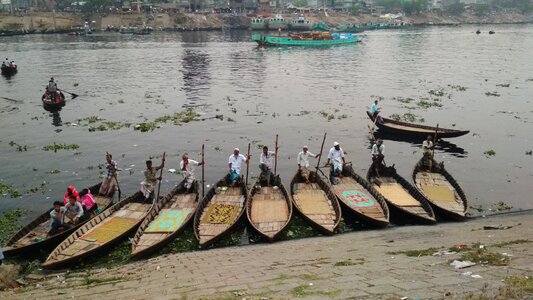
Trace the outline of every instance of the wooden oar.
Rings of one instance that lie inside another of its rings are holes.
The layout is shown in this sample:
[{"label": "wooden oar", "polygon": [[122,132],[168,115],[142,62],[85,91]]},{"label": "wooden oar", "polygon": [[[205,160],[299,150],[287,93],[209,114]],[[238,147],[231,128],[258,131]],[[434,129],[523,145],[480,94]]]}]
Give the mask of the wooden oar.
[{"label": "wooden oar", "polygon": [[160,192],[160,188],[161,184],[163,171],[164,167],[165,158],[166,154],[166,152],[163,153],[162,162],[162,166],[160,170],[160,174],[159,178],[160,178],[158,185],[157,196],[158,197],[154,198],[153,203],[157,203],[155,202],[159,201]]},{"label": "wooden oar", "polygon": [[278,134],[276,134],[275,145],[275,154],[274,171],[274,176],[278,175],[277,174],[277,162],[278,152],[277,154],[278,150]]},{"label": "wooden oar", "polygon": [[432,164],[434,156],[435,146],[437,136],[439,125],[438,123],[435,130],[435,133],[433,139],[433,148],[432,150],[430,159],[429,164],[429,173],[431,173],[432,168]]},{"label": "wooden oar", "polygon": [[[118,197],[118,201],[120,201],[121,197],[121,191],[117,176],[117,170],[115,166],[113,166],[113,177],[114,177],[116,182],[119,195]],[[107,153],[106,151],[106,155],[109,155],[108,151]]]},{"label": "wooden oar", "polygon": [[22,103],[23,101],[10,98],[6,97],[0,97],[0,98],[10,101],[18,103]]},{"label": "wooden oar", "polygon": [[204,172],[204,144],[202,144],[202,167],[201,171],[202,179],[202,200],[205,194],[205,189]]},{"label": "wooden oar", "polygon": [[249,142],[248,146],[246,162],[247,163],[246,176],[246,182],[245,180],[246,187],[248,186],[248,182],[249,166],[250,150],[250,145],[251,145]]},{"label": "wooden oar", "polygon": [[318,172],[320,164],[321,157],[322,157],[322,153],[324,145],[326,139],[327,133],[324,133],[324,135],[320,150],[320,154],[321,154],[318,158],[317,163],[316,169],[317,171]]},{"label": "wooden oar", "polygon": [[69,92],[65,90],[61,89],[60,91],[64,92],[71,95],[72,96],[72,100],[73,99],[79,96],[78,94]]}]

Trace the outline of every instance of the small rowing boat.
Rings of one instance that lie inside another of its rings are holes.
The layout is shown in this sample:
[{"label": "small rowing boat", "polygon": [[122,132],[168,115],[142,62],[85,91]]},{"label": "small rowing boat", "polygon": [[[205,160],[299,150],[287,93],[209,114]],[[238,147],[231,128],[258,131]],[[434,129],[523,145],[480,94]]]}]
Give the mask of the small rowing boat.
[{"label": "small rowing boat", "polygon": [[[447,218],[460,221],[465,219],[468,206],[467,200],[465,194],[457,182],[445,169],[443,163],[437,163],[434,159],[423,157],[415,166],[413,172],[413,179],[415,186],[428,200],[432,205],[437,214]],[[431,168],[428,160],[431,159]]]},{"label": "small rowing boat", "polygon": [[112,206],[87,223],[80,227],[65,240],[55,248],[42,265],[44,269],[53,269],[73,263],[94,255],[98,252],[104,251],[119,242],[138,227],[145,217],[152,205],[151,200],[146,200],[141,192],[139,191],[134,194],[126,198]]},{"label": "small rowing boat", "polygon": [[137,258],[145,255],[156,250],[169,242],[182,232],[192,220],[198,206],[199,194],[198,195],[199,185],[195,180],[190,190],[185,188],[185,179],[168,194],[162,198],[152,207],[147,216],[141,224],[134,237],[132,243],[132,251],[131,256]]},{"label": "small rowing boat", "polygon": [[193,225],[195,234],[199,242],[201,248],[206,248],[211,245],[233,229],[244,214],[247,195],[247,189],[241,177],[240,183],[236,186],[231,186],[231,182],[227,174],[211,188],[200,203],[194,217],[194,221]]},{"label": "small rowing boat", "polygon": [[37,249],[47,249],[56,246],[74,231],[106,209],[113,203],[113,199],[114,191],[107,195],[98,195],[101,184],[100,183],[88,188],[94,196],[94,200],[98,207],[97,212],[93,212],[88,220],[80,223],[66,230],[57,233],[53,235],[49,235],[51,227],[51,219],[50,214],[51,210],[48,210],[20,230],[9,239],[2,250],[6,256],[13,256],[30,252]]},{"label": "small rowing boat", "polygon": [[329,235],[333,235],[340,221],[341,217],[341,209],[339,204],[337,198],[327,182],[326,182],[315,172],[310,172],[309,179],[309,183],[306,183],[298,170],[291,181],[291,191],[294,207],[313,227],[325,234]]},{"label": "small rowing boat", "polygon": [[396,172],[395,166],[381,166],[378,175],[373,165],[371,165],[367,174],[367,179],[379,193],[383,196],[391,211],[391,217],[395,222],[400,224],[407,223],[412,221],[427,224],[436,224],[434,212],[428,200],[414,187]]},{"label": "small rowing boat", "polygon": [[1,70],[1,74],[6,76],[10,76],[15,74],[16,72],[17,74],[18,69],[17,65],[13,63],[12,62],[9,66],[4,64],[2,64],[0,68]]},{"label": "small rowing boat", "polygon": [[291,198],[282,183],[279,177],[271,174],[270,182],[272,186],[267,186],[267,183],[259,179],[257,181],[250,191],[246,207],[246,211],[249,222],[255,230],[263,236],[270,242],[275,241],[279,236],[282,231],[288,224],[292,216],[292,205]]},{"label": "small rowing boat", "polygon": [[[390,133],[405,135],[423,139],[427,137],[428,135],[432,135],[436,133],[439,138],[449,138],[458,137],[469,133],[469,130],[459,130],[442,128],[404,122],[382,117],[381,120],[376,121],[375,124],[379,129],[379,131]],[[373,122],[375,121],[371,113],[367,111],[367,115]]]},{"label": "small rowing boat", "polygon": [[56,111],[62,108],[66,103],[65,98],[65,94],[64,96],[63,92],[59,91],[56,95],[55,99],[52,99],[51,94],[47,92],[44,93],[42,97],[43,108],[48,111]]},{"label": "small rowing boat", "polygon": [[377,190],[372,187],[370,183],[356,173],[350,165],[344,165],[342,172],[342,177],[338,178],[339,182],[332,185],[332,189],[336,195],[339,201],[346,212],[353,215],[358,219],[377,227],[386,227],[389,223],[389,210],[386,202],[382,195]]}]

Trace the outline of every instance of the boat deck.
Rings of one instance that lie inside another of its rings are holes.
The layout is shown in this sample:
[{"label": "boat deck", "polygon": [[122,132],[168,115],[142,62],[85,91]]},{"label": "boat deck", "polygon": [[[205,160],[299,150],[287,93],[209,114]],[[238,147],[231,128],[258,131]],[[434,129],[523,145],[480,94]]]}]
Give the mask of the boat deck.
[{"label": "boat deck", "polygon": [[264,234],[270,237],[272,237],[285,227],[285,226],[289,220],[289,205],[281,189],[279,188],[275,189],[272,187],[261,187],[261,190],[257,191],[252,197],[251,202],[250,218],[256,228]]},{"label": "boat deck", "polygon": [[362,186],[352,177],[345,176],[341,178],[339,183],[332,186],[333,189],[340,200],[350,208],[362,214],[371,218],[386,221],[388,221],[382,208],[378,201]]},{"label": "boat deck", "polygon": [[[63,243],[58,247],[62,247],[57,255],[49,257],[48,264],[78,256],[112,241],[116,238],[130,230],[135,226],[145,217],[152,204],[140,203],[128,203],[118,210],[85,232],[85,227],[80,227],[81,232],[79,237],[72,235],[68,237],[67,241],[72,239],[71,243]],[[93,218],[89,223],[96,222]]]},{"label": "boat deck", "polygon": [[298,208],[302,213],[315,222],[325,228],[331,231],[335,229],[336,221],[337,217],[332,203],[328,198],[326,194],[317,183],[312,183],[308,184],[302,183],[297,183],[295,186],[295,190],[293,198]]},{"label": "boat deck", "polygon": [[418,188],[429,200],[435,204],[435,205],[458,214],[464,215],[464,205],[458,193],[448,180],[440,173],[418,172],[415,179],[415,183]]},{"label": "boat deck", "polygon": [[422,204],[416,199],[406,190],[398,183],[394,179],[386,177],[379,177],[382,182],[380,186],[374,184],[374,186],[388,201],[397,206],[411,213],[419,216],[425,218],[431,218],[431,217],[422,206]]},{"label": "boat deck", "polygon": [[221,234],[234,224],[244,208],[245,197],[242,193],[241,187],[228,187],[226,191],[221,191],[217,194],[215,194],[203,211],[201,216],[198,230],[200,239],[200,244],[204,244]]},{"label": "boat deck", "polygon": [[170,235],[183,226],[185,220],[187,220],[194,213],[197,203],[197,193],[189,193],[187,194],[178,194],[165,204],[159,212],[159,215],[149,222],[146,228],[135,245],[134,252],[140,252],[160,242],[165,239]]}]

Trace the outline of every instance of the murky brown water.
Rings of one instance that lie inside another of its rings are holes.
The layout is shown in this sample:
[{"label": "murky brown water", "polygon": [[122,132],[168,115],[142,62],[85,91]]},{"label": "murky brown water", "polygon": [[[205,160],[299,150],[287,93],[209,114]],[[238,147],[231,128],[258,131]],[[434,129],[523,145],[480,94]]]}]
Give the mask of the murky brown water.
[{"label": "murky brown water", "polygon": [[[0,95],[20,102],[0,98],[0,180],[25,192],[46,182],[44,188],[15,200],[0,196],[0,212],[19,207],[32,210],[28,217],[35,216],[63,195],[66,185],[73,184],[79,189],[99,181],[98,165],[103,162],[105,151],[113,153],[123,171],[120,175],[123,194],[133,193],[141,180],[145,159],[167,152],[167,168],[175,168],[183,150],[198,160],[202,142],[206,144],[206,182],[211,185],[226,172],[227,158],[235,146],[245,150],[247,143],[254,141],[252,176],[257,175],[259,144],[273,145],[276,132],[280,137],[280,155],[278,169],[287,186],[295,171],[295,158],[302,145],[307,143],[313,152],[317,152],[324,132],[328,133],[325,152],[338,140],[358,171],[364,175],[370,162],[368,124],[365,112],[372,95],[385,97],[381,104],[385,115],[411,112],[425,119],[425,124],[470,129],[472,134],[448,140],[436,154],[436,158],[443,161],[465,190],[471,204],[487,207],[502,200],[516,208],[533,208],[530,194],[533,190],[533,156],[524,154],[533,148],[531,134],[533,127],[531,52],[533,45],[533,26],[529,25],[480,26],[484,34],[476,35],[473,26],[368,32],[362,44],[324,49],[259,49],[249,41],[250,33],[245,31],[225,32],[161,33],[139,37],[114,34],[96,34],[85,38],[59,35],[0,38],[0,53],[18,61],[20,72],[10,79],[0,78]],[[223,114],[225,120],[213,119],[178,126],[168,123],[152,132],[142,133],[131,128],[100,132],[89,132],[88,127],[64,125],[80,118],[95,116],[111,121],[138,123],[183,110],[190,105],[205,118]],[[410,179],[412,168],[421,155],[419,145],[406,141],[386,140],[386,161],[397,166],[399,173]],[[40,97],[49,76],[54,76],[60,87],[81,96],[69,102],[55,118],[41,108]],[[442,108],[410,109],[392,97],[432,97],[428,92],[443,87]],[[54,142],[81,145],[78,151],[44,152],[41,147]],[[162,194],[182,177],[165,171]],[[9,145],[10,140],[30,148],[22,153]],[[493,149],[496,155],[487,159],[483,152]],[[447,85],[465,86],[467,91],[460,91]],[[332,121],[322,115],[321,111],[334,116]],[[485,92],[497,92],[500,96],[486,96]],[[490,28],[497,31],[494,35],[485,34]],[[47,174],[56,168],[60,174]],[[61,119],[63,126],[53,126]],[[496,84],[511,84],[507,88]]]}]

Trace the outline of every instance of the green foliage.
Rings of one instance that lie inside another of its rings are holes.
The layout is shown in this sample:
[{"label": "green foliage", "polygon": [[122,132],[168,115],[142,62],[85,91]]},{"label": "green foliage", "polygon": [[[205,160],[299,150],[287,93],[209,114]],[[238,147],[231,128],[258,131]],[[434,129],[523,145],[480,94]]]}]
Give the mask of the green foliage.
[{"label": "green foliage", "polygon": [[491,10],[490,6],[489,5],[485,5],[479,4],[474,6],[474,10],[475,14],[479,17],[487,15]]},{"label": "green foliage", "polygon": [[306,0],[296,0],[293,4],[294,6],[299,7],[307,7],[308,5],[308,1]]},{"label": "green foliage", "polygon": [[3,245],[7,239],[11,237],[17,230],[19,230],[22,225],[20,221],[23,211],[19,209],[16,209],[11,211],[5,212],[0,218],[0,244]]},{"label": "green foliage", "polygon": [[82,7],[82,11],[86,13],[90,13],[98,11],[102,11],[106,6],[110,6],[113,4],[112,0],[87,0],[85,4]]},{"label": "green foliage", "polygon": [[484,152],[484,155],[487,157],[495,156],[496,152],[495,151],[491,149],[492,150],[488,150]]},{"label": "green foliage", "polygon": [[472,251],[466,252],[462,254],[460,260],[466,260],[470,261],[484,265],[503,266],[509,265],[510,261],[509,257],[505,256],[500,253],[495,252],[491,252],[485,247],[480,247]]},{"label": "green foliage", "polygon": [[56,144],[55,142],[52,144],[50,144],[43,147],[42,150],[47,151],[52,151],[56,152],[60,150],[76,150],[80,148],[79,145],[75,144],[65,144],[67,143],[61,144]]},{"label": "green foliage", "polygon": [[398,0],[377,0],[376,3],[377,6],[381,6],[383,7],[385,12],[391,11],[394,10],[398,10],[402,8],[401,2]]},{"label": "green foliage", "polygon": [[403,11],[407,14],[417,14],[426,10],[427,10],[428,4],[428,0],[408,0],[406,1],[401,1]]},{"label": "green foliage", "polygon": [[444,5],[443,10],[447,13],[453,15],[461,15],[465,10],[465,5],[459,1],[455,1],[455,2],[448,3]]},{"label": "green foliage", "polygon": [[0,183],[0,195],[3,196],[8,195],[12,198],[17,198],[23,195],[21,195],[21,194],[16,188],[11,185],[3,184],[5,183]]}]

